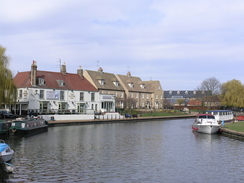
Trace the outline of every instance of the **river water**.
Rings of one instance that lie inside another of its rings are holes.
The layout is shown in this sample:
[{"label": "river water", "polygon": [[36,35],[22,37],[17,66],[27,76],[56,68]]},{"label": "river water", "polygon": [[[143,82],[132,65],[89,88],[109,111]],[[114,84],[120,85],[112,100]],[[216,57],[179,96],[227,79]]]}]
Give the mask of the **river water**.
[{"label": "river water", "polygon": [[16,167],[16,171],[10,175],[10,182],[76,182],[141,183],[153,182],[178,183],[226,183],[237,183],[244,182],[244,142],[232,139],[216,134],[212,135],[204,134],[196,134],[192,132],[191,127],[194,119],[178,119],[174,120],[163,120],[142,122],[122,123],[73,126],[51,127],[48,132],[25,138],[10,137],[6,140],[15,152],[12,162]]}]

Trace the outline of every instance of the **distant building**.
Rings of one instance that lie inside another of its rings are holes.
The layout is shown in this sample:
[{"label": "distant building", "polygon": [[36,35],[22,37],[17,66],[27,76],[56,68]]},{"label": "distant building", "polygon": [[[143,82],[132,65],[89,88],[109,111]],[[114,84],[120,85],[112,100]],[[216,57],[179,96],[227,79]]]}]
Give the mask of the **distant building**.
[{"label": "distant building", "polygon": [[188,90],[167,90],[169,91],[164,91],[164,97],[165,101],[164,101],[166,105],[171,106],[179,106],[178,100],[181,99],[185,100],[184,101],[182,104],[182,106],[193,105],[201,105],[200,98],[202,98],[203,97],[205,92],[204,91]]}]

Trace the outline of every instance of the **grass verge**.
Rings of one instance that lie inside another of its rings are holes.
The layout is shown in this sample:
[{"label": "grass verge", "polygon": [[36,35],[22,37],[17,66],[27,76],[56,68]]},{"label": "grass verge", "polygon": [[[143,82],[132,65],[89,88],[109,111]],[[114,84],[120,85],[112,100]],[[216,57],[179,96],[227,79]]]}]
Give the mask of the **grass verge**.
[{"label": "grass verge", "polygon": [[244,121],[238,121],[240,122],[230,123],[225,123],[224,127],[230,129],[230,130],[234,130],[240,132],[244,132]]}]

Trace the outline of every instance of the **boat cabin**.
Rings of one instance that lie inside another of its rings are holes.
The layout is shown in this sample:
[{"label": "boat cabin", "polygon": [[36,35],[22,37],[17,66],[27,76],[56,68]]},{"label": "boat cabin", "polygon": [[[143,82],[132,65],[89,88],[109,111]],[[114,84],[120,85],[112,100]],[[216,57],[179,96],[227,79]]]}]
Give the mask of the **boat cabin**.
[{"label": "boat cabin", "polygon": [[229,110],[214,110],[210,111],[206,111],[206,114],[210,114],[214,115],[216,120],[219,121],[229,121],[233,120],[234,116],[233,111]]},{"label": "boat cabin", "polygon": [[202,119],[215,119],[215,116],[210,114],[199,114],[198,113],[197,118]]}]

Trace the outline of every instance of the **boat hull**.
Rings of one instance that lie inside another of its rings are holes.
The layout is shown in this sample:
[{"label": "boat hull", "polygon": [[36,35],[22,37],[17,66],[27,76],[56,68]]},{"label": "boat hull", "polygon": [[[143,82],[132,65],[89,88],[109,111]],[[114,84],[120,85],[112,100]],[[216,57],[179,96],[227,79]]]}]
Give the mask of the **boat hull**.
[{"label": "boat hull", "polygon": [[43,126],[41,127],[29,129],[14,129],[10,130],[10,135],[17,136],[30,136],[44,132],[48,131],[48,126]]},{"label": "boat hull", "polygon": [[1,159],[2,157],[3,162],[7,162],[11,161],[12,157],[13,159],[14,152],[11,152],[11,153],[3,155],[0,156]]},{"label": "boat hull", "polygon": [[192,127],[193,131],[200,133],[213,134],[219,132],[220,128],[220,125],[205,125],[197,124],[193,124]]}]

